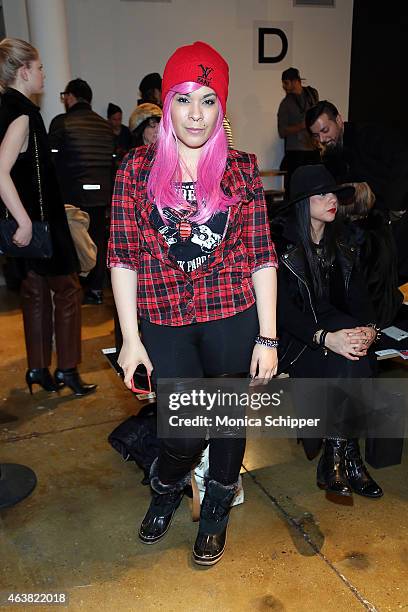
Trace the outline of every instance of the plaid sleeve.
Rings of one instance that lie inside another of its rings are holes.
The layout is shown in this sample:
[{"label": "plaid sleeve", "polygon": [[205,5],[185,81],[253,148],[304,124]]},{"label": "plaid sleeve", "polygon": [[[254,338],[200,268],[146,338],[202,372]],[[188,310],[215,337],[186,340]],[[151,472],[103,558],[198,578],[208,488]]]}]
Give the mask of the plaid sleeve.
[{"label": "plaid sleeve", "polygon": [[135,218],[134,209],[134,182],[132,179],[132,168],[133,154],[125,156],[117,172],[113,194],[110,231],[110,236],[108,244],[107,264],[108,268],[119,267],[137,271],[139,266],[139,229]]},{"label": "plaid sleeve", "polygon": [[243,239],[249,255],[251,268],[253,273],[262,268],[267,267],[278,267],[278,261],[274,245],[271,239],[267,210],[264,194],[263,186],[257,163],[256,156],[252,154],[250,155],[252,179],[250,187],[254,195],[253,199],[242,207],[244,218]]}]

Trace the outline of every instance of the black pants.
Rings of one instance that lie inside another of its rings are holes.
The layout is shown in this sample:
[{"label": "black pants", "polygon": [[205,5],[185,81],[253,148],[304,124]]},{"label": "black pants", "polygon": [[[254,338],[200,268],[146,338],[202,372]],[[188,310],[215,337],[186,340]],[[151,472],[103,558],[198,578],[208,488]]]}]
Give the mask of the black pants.
[{"label": "black pants", "polygon": [[106,270],[107,231],[106,210],[106,206],[83,207],[82,205],[81,209],[88,213],[90,218],[89,235],[95,243],[97,247],[97,258],[95,267],[91,271],[84,282],[85,289],[94,290],[102,290],[104,285],[104,281]]},{"label": "black pants", "polygon": [[[357,361],[351,361],[336,353],[328,351],[327,356],[321,348],[313,349],[307,346],[304,351],[292,367],[290,371],[290,376],[296,378],[325,379],[337,379],[370,378],[375,375],[376,367],[376,360],[372,350],[367,356],[361,358]],[[301,415],[306,406],[312,406],[315,400],[317,410],[321,401],[325,405],[330,402],[330,435],[336,435],[340,437],[348,437],[346,423],[353,420],[353,415],[355,407],[342,392],[325,397],[319,396],[318,385],[312,395],[305,398],[305,391],[300,384],[294,399],[297,410]],[[322,328],[331,331],[352,328],[359,325],[358,321],[348,315],[339,313],[322,318],[319,322]],[[304,438],[303,444],[307,457],[310,459],[316,456],[321,446],[321,439],[315,438]],[[312,416],[306,413],[302,416]]]},{"label": "black pants", "polygon": [[[256,306],[232,317],[209,322],[177,327],[155,325],[144,320],[141,321],[142,339],[154,367],[154,378],[178,378],[213,377],[219,375],[248,373],[254,344],[254,338],[259,332],[259,327]],[[160,480],[164,483],[175,483],[183,477],[199,459],[206,443],[205,439],[163,439],[159,457],[158,472]],[[237,482],[245,449],[245,439],[233,437],[213,438],[209,442],[210,478],[224,484],[231,484]]]}]

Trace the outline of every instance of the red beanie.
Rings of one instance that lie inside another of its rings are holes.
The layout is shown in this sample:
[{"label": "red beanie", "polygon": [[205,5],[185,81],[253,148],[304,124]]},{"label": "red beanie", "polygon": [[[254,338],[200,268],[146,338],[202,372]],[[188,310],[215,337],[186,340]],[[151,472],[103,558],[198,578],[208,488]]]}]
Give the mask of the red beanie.
[{"label": "red beanie", "polygon": [[209,45],[203,42],[198,41],[191,45],[181,47],[175,51],[166,64],[164,71],[162,85],[162,98],[164,103],[167,93],[177,84],[188,81],[192,81],[211,88],[216,92],[224,113],[226,112],[226,102],[228,94],[229,72],[228,65],[219,53]]}]

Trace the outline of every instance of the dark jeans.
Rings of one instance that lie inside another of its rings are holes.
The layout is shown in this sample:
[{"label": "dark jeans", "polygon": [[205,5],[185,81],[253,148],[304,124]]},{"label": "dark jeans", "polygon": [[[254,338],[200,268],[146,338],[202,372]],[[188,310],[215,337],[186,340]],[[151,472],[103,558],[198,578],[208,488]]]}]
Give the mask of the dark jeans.
[{"label": "dark jeans", "polygon": [[[211,377],[227,374],[239,374],[249,372],[255,336],[259,333],[259,328],[256,307],[254,306],[232,317],[208,322],[176,327],[156,325],[144,320],[141,321],[142,339],[154,367],[154,378],[190,378]],[[198,460],[206,444],[205,439],[163,439],[158,466],[159,479],[165,483],[175,483],[183,477]],[[224,484],[231,484],[237,482],[245,449],[245,439],[233,437],[212,438],[209,444],[210,478]]]},{"label": "dark jeans", "polygon": [[83,211],[88,213],[90,218],[89,235],[95,243],[97,247],[97,258],[95,266],[83,282],[85,289],[92,290],[102,290],[104,285],[104,281],[106,270],[107,231],[106,206],[95,206],[93,207],[81,207]]}]

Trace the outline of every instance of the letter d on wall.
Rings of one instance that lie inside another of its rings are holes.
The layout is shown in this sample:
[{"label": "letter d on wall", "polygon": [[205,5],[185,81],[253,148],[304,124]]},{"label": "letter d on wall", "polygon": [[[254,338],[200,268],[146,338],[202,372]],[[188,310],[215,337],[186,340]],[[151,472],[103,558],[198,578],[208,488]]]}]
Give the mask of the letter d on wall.
[{"label": "letter d on wall", "polygon": [[259,70],[282,70],[281,62],[289,66],[292,62],[292,40],[293,22],[264,22],[257,21],[253,22],[253,33],[254,50],[253,61],[254,69]]},{"label": "letter d on wall", "polygon": [[[258,63],[277,63],[281,61],[286,57],[288,49],[288,40],[284,31],[278,28],[258,28]],[[270,55],[266,54],[265,45],[265,38],[271,36],[278,37],[281,44],[281,48],[280,52],[276,55]]]}]

